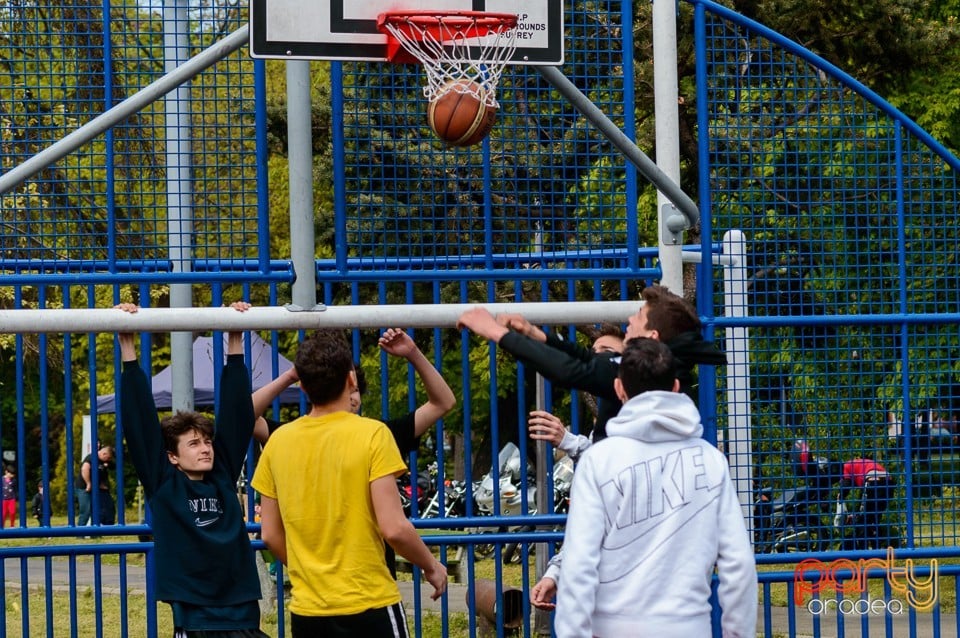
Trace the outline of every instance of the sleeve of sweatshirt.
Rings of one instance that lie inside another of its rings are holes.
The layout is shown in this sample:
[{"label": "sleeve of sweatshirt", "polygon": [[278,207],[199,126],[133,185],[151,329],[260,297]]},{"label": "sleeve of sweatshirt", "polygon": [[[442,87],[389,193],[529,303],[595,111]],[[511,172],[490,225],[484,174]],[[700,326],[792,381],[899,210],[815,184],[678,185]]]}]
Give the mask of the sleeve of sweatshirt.
[{"label": "sleeve of sweatshirt", "polygon": [[130,459],[148,498],[154,494],[161,481],[165,467],[172,467],[166,457],[159,421],[155,404],[146,375],[136,361],[127,361],[122,364],[120,395],[121,411],[120,415],[123,434],[126,441]]},{"label": "sleeve of sweatshirt", "polygon": [[560,574],[563,557],[562,548],[558,553],[551,557],[543,574],[542,578],[546,577],[550,578],[559,585]]},{"label": "sleeve of sweatshirt", "polygon": [[572,458],[575,462],[579,460],[580,456],[592,445],[592,441],[587,436],[574,434],[567,430],[558,446],[562,450]]},{"label": "sleeve of sweatshirt", "polygon": [[249,372],[242,354],[230,354],[221,372],[219,400],[216,418],[216,434],[214,438],[215,459],[218,464],[222,463],[232,478],[238,477],[248,450],[256,418],[252,401],[252,390]]},{"label": "sleeve of sweatshirt", "polygon": [[560,638],[593,636],[592,621],[596,605],[596,595],[599,584],[599,570],[600,550],[605,532],[604,522],[606,518],[592,466],[592,457],[589,453],[584,455],[575,473],[571,490],[570,507],[564,538],[563,551],[563,580],[558,582],[558,592],[555,621],[556,635]]},{"label": "sleeve of sweatshirt", "polygon": [[552,332],[546,333],[546,345],[566,353],[574,358],[585,362],[591,360],[596,353],[574,341],[564,339]]},{"label": "sleeve of sweatshirt", "polygon": [[718,513],[719,525],[718,535],[719,545],[717,568],[719,580],[718,597],[722,611],[721,622],[723,638],[747,638],[755,635],[758,609],[758,597],[757,574],[753,550],[743,517],[743,513],[732,482],[725,468],[725,480]]},{"label": "sleeve of sweatshirt", "polygon": [[596,396],[612,400],[617,400],[614,388],[614,380],[617,376],[618,366],[610,357],[594,356],[582,361],[568,353],[515,332],[509,332],[500,339],[498,346],[521,362],[552,382],[564,388],[584,391]]}]

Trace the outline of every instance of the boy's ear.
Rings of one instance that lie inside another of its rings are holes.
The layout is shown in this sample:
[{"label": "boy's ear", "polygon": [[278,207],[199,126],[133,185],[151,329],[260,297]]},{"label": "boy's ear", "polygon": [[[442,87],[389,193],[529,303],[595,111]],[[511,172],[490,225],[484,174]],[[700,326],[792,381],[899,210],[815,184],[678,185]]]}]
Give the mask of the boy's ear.
[{"label": "boy's ear", "polygon": [[175,453],[167,451],[167,457],[169,461],[172,465],[177,466],[179,465],[179,461],[178,457]]},{"label": "boy's ear", "polygon": [[614,386],[615,392],[621,403],[626,403],[629,399],[623,385],[622,380],[618,377],[614,379]]},{"label": "boy's ear", "polygon": [[355,370],[351,370],[348,375],[347,385],[348,395],[355,391],[359,389],[359,384],[357,374]]}]

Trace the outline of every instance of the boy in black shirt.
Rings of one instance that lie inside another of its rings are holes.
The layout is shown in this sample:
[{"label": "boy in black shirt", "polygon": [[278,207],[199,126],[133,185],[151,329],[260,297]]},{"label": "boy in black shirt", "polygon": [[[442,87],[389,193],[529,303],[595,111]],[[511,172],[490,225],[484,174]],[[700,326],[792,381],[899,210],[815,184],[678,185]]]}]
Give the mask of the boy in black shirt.
[{"label": "boy in black shirt", "polygon": [[[231,332],[228,339],[228,358],[222,372],[216,426],[207,416],[194,412],[178,412],[160,422],[146,375],[137,363],[132,333],[118,333],[123,363],[120,394],[122,424],[132,460],[150,506],[156,553],[156,585],[158,598],[172,605],[176,638],[267,638],[260,630],[260,588],[255,562],[236,491],[236,482],[242,468],[254,424],[250,377],[242,356],[243,333]],[[134,314],[138,308],[134,304],[119,304],[117,308]],[[249,308],[246,302],[236,302],[231,306],[241,312]]]}]

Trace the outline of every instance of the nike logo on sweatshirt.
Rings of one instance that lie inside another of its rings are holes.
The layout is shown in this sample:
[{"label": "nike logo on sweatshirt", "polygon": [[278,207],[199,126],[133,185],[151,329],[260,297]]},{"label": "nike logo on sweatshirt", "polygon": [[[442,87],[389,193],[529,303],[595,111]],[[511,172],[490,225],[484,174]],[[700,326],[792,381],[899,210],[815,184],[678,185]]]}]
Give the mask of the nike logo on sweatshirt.
[{"label": "nike logo on sweatshirt", "polygon": [[[686,523],[718,497],[723,477],[722,471],[709,467],[704,463],[702,446],[696,445],[674,450],[663,456],[656,456],[623,469],[611,480],[599,486],[608,529],[602,548],[603,552],[618,552],[623,548],[642,539],[649,538],[666,526],[672,530]],[[637,555],[641,559],[630,566],[618,561],[601,561],[601,565],[610,569],[602,569],[601,580],[609,580],[625,573],[644,560],[653,548],[652,543]]]}]

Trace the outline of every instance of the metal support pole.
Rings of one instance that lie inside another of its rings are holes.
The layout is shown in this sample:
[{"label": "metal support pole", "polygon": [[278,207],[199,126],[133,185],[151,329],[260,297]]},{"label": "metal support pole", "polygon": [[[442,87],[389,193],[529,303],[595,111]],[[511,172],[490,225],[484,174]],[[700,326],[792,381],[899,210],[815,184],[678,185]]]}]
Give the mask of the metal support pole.
[{"label": "metal support pole", "polygon": [[[736,488],[748,528],[752,531],[753,470],[751,434],[752,420],[751,415],[750,384],[749,331],[747,327],[730,327],[725,329],[725,340],[727,356],[727,391],[728,427],[722,441],[729,461],[731,478]],[[726,232],[723,239],[723,255],[732,257],[732,263],[723,268],[724,302],[725,317],[747,317],[747,280],[745,247],[746,241],[741,231],[734,230]]]},{"label": "metal support pole", "polygon": [[[191,271],[193,238],[193,223],[191,87],[189,80],[185,80],[166,96],[164,102],[165,126],[165,161],[168,239],[168,250],[173,272],[182,273]],[[172,405],[173,410],[193,411],[193,335],[189,332],[171,333]],[[165,73],[170,74],[189,59],[189,14],[186,0],[167,3],[163,13]],[[192,284],[175,283],[170,285],[170,306],[177,308],[192,308]]]},{"label": "metal support pole", "polygon": [[[679,125],[678,102],[679,97],[677,63],[676,32],[676,0],[654,0],[652,10],[652,32],[654,75],[654,94],[657,165],[673,184],[679,184],[680,178]],[[683,296],[683,277],[681,257],[682,243],[681,228],[673,220],[676,201],[668,192],[658,186],[659,255],[662,274],[660,283],[676,294]]]},{"label": "metal support pole", "polygon": [[[536,444],[536,484],[537,488],[536,499],[538,513],[548,513],[548,490],[552,489],[547,472],[547,459],[552,450],[545,441],[539,440]],[[551,613],[535,608],[534,615],[534,635],[551,635]],[[535,572],[537,582],[541,578],[546,570],[548,562],[547,552],[548,548],[547,543],[537,543],[535,557]],[[545,379],[538,373],[536,377],[536,406],[538,410],[545,410],[546,402],[545,398],[546,394]],[[522,437],[526,433],[521,433]]]},{"label": "metal support pole", "polygon": [[310,62],[301,60],[286,61],[288,126],[288,155],[291,257],[296,275],[292,290],[292,302],[302,308],[311,308],[317,303],[316,280],[316,260],[314,234],[314,210],[312,160],[312,124],[310,84]]}]

